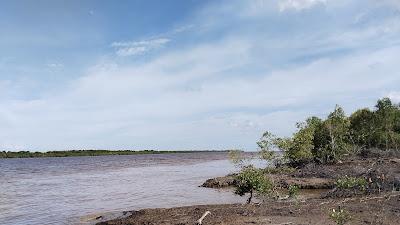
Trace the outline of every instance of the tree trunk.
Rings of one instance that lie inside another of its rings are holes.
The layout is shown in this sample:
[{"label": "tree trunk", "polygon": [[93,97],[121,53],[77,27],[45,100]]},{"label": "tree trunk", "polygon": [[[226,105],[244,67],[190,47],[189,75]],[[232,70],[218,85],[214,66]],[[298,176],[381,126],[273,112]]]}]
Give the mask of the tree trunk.
[{"label": "tree trunk", "polygon": [[247,201],[247,204],[250,204],[253,196],[253,190],[250,190],[250,195]]},{"label": "tree trunk", "polygon": [[330,138],[331,152],[331,157],[333,157],[333,159],[331,158],[330,160],[335,160],[336,158],[335,152],[336,148],[335,137],[332,130],[333,130],[333,126],[332,124],[328,124],[328,129]]}]

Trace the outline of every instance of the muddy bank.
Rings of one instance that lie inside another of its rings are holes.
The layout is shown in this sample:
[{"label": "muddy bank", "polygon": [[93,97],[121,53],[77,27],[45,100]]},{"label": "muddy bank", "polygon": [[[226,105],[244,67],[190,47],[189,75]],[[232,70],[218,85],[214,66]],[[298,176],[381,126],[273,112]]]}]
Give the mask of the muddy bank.
[{"label": "muddy bank", "polygon": [[280,224],[303,225],[307,224],[320,225],[336,224],[328,217],[331,210],[336,209],[340,206],[347,211],[348,211],[352,218],[349,224],[384,224],[391,225],[396,224],[400,217],[400,199],[399,194],[389,194],[377,196],[357,197],[345,199],[311,199],[307,201],[293,202],[295,201],[271,201],[258,205],[254,204],[246,205],[237,204],[223,205],[210,205],[183,207],[166,209],[148,209],[137,211],[132,211],[130,216],[126,218],[113,220],[106,222],[101,222],[96,225],[193,225],[202,215],[206,210],[212,213],[204,219],[203,224],[212,225],[221,224],[228,225],[251,224]]},{"label": "muddy bank", "polygon": [[[306,178],[298,177],[294,177],[287,175],[270,175],[271,178],[282,187],[287,187],[290,185],[296,185],[302,189],[328,189],[333,188],[334,184],[334,179],[325,178],[311,177]],[[201,186],[209,188],[225,188],[234,187],[237,182],[233,174],[228,176],[212,178],[205,181]]]},{"label": "muddy bank", "polygon": [[[323,165],[311,163],[302,168],[288,172],[280,173],[277,171],[268,175],[276,184],[283,188],[284,188],[290,185],[296,185],[302,189],[330,189],[334,188],[334,183],[336,179],[346,176],[355,177],[363,177],[373,183],[380,186],[376,188],[382,191],[387,190],[387,191],[399,189],[400,187],[400,158],[379,158],[371,157],[367,158],[359,157],[354,157],[352,158],[337,164]],[[228,175],[228,176],[209,179],[202,184],[203,187],[214,188],[220,188],[233,187],[236,183],[234,175]]]},{"label": "muddy bank", "polygon": [[201,185],[201,187],[212,188],[222,188],[233,187],[235,186],[237,182],[234,174],[230,174],[232,175],[222,176],[224,177],[219,177],[208,179]]}]

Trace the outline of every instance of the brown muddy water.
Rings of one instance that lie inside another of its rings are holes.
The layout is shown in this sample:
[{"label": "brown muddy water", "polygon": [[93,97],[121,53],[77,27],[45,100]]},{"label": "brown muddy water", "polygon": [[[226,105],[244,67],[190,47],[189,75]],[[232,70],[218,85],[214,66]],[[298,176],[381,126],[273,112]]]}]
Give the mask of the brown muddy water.
[{"label": "brown muddy water", "polygon": [[183,206],[197,204],[232,203],[243,202],[244,199],[234,195],[229,190],[221,191],[198,187],[208,178],[225,175],[236,170],[228,161],[226,153],[181,153],[177,154],[110,156],[53,158],[12,159],[0,159],[0,225],[42,225],[79,224],[99,214],[147,208]]}]

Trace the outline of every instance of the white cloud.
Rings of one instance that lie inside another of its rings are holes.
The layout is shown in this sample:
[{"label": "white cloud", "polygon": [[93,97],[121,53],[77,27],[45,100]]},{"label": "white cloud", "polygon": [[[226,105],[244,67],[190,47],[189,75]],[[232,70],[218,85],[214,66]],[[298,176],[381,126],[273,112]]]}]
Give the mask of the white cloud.
[{"label": "white cloud", "polygon": [[[294,123],[315,112],[322,113],[318,105],[329,100],[330,104],[323,108],[322,112],[331,109],[335,103],[343,104],[347,112],[359,106],[370,104],[381,90],[388,85],[400,83],[400,75],[397,68],[399,47],[342,57],[317,60],[309,64],[290,69],[278,70],[253,76],[230,77],[226,71],[235,70],[240,61],[246,61],[252,50],[251,44],[240,41],[231,40],[213,45],[205,45],[183,51],[167,54],[141,66],[122,66],[105,67],[100,65],[90,70],[86,76],[74,81],[68,89],[55,95],[48,95],[39,100],[29,101],[1,102],[0,139],[9,141],[7,146],[40,146],[45,149],[84,148],[190,148],[194,149],[238,147],[243,148],[251,148],[261,133],[266,129],[281,135],[288,135],[294,128]],[[242,46],[237,49],[231,46]]]},{"label": "white cloud", "polygon": [[[70,80],[63,88],[42,93],[36,100],[4,98],[9,90],[20,91],[24,86],[9,82],[0,82],[0,136],[0,140],[8,140],[2,146],[20,146],[33,149],[111,148],[116,149],[137,148],[172,149],[255,148],[255,142],[264,130],[269,130],[279,135],[288,135],[293,131],[295,123],[310,115],[325,116],[338,102],[349,113],[356,108],[374,105],[374,101],[385,92],[397,100],[399,91],[400,79],[398,64],[400,48],[396,43],[400,32],[396,17],[377,18],[372,11],[364,15],[362,26],[353,25],[355,12],[347,16],[339,13],[342,6],[328,9],[325,21],[314,16],[287,18],[281,21],[282,17],[277,8],[277,0],[272,6],[263,1],[249,8],[242,2],[228,4],[222,13],[204,10],[210,14],[202,14],[200,20],[206,18],[207,25],[189,21],[196,29],[189,33],[197,36],[192,37],[195,43],[186,45],[184,49],[177,47],[152,58],[145,62],[132,65],[120,58],[98,62],[78,79]],[[134,42],[115,42],[110,46],[121,56],[140,55],[166,45],[171,39],[160,38]],[[303,10],[326,1],[281,1],[287,4],[282,10]],[[218,32],[210,34],[213,38],[208,37],[208,29]],[[180,29],[161,36],[169,37]],[[209,21],[220,24],[207,27]],[[304,27],[294,26],[299,24],[308,24]],[[256,12],[264,4],[265,9]],[[371,16],[374,23],[368,23]],[[124,64],[118,64],[120,59]]]},{"label": "white cloud", "polygon": [[387,97],[388,97],[393,101],[397,103],[400,103],[400,91],[391,91],[393,92],[389,92],[387,95]]},{"label": "white cloud", "polygon": [[280,11],[290,10],[291,9],[298,10],[298,11],[310,8],[318,4],[324,4],[328,1],[326,0],[280,0],[279,3],[279,7]]},{"label": "white cloud", "polygon": [[56,63],[58,62],[54,63],[48,63],[46,66],[50,68],[55,69],[63,68],[65,66],[61,63]]},{"label": "white cloud", "polygon": [[195,26],[192,24],[188,24],[190,25],[186,25],[178,27],[172,30],[171,34],[176,34],[187,31],[193,28]]},{"label": "white cloud", "polygon": [[125,42],[115,42],[110,45],[116,49],[116,54],[120,56],[130,56],[143,54],[145,53],[159,48],[170,42],[170,39],[164,38],[156,38],[158,39],[153,39],[141,41]]}]

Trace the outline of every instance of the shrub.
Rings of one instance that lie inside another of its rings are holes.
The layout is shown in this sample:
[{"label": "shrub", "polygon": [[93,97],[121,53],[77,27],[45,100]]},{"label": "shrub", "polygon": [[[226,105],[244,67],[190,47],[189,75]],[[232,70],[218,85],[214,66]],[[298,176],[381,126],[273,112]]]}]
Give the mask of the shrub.
[{"label": "shrub", "polygon": [[275,159],[276,157],[276,155],[274,151],[275,143],[275,136],[271,133],[267,131],[266,131],[261,138],[257,143],[260,149],[260,158],[264,160],[271,161]]},{"label": "shrub", "polygon": [[273,189],[274,186],[272,181],[266,177],[262,170],[249,166],[251,167],[246,167],[242,169],[238,175],[236,176],[237,182],[235,193],[236,194],[242,196],[246,194],[246,193],[250,193],[250,195],[247,201],[247,203],[251,203],[252,198],[255,191],[259,194],[264,195],[270,194]]},{"label": "shrub", "polygon": [[399,105],[394,105],[389,98],[384,98],[377,101],[376,107],[376,111],[374,112],[375,118],[375,141],[376,147],[382,148],[386,150],[393,149],[399,150],[400,144],[400,109]]},{"label": "shrub", "polygon": [[332,212],[329,215],[330,218],[338,225],[343,225],[350,221],[351,219],[351,218],[350,214],[346,211],[342,209],[339,207],[337,210],[333,209],[332,208]]},{"label": "shrub", "polygon": [[230,150],[228,153],[228,155],[230,162],[234,164],[234,165],[238,167],[242,167],[243,166],[245,162],[245,158],[242,153],[243,153],[242,151],[238,150]]},{"label": "shrub", "polygon": [[343,177],[336,180],[335,185],[338,189],[358,189],[364,191],[366,190],[368,183],[366,179],[361,177],[359,178],[354,177],[350,177],[346,175],[346,176]]},{"label": "shrub", "polygon": [[374,114],[370,109],[366,108],[362,109],[360,109],[356,111],[349,117],[350,125],[351,136],[352,138],[353,144],[360,146],[362,148],[370,148],[374,145],[373,142],[373,136],[375,127],[374,122],[375,119]]},{"label": "shrub", "polygon": [[284,155],[291,165],[296,166],[302,166],[313,160],[313,155],[312,151],[314,148],[314,140],[315,132],[317,127],[321,122],[320,118],[314,117],[312,117],[301,123],[297,123],[297,132],[293,134],[293,138],[277,138],[275,142],[278,147],[284,151]]},{"label": "shrub", "polygon": [[313,151],[314,159],[319,162],[324,163],[334,163],[341,159],[344,155],[350,152],[350,123],[343,110],[340,106],[336,105],[334,111],[329,114],[328,118],[319,125],[315,133],[314,140],[314,147]]},{"label": "shrub", "polygon": [[296,185],[289,185],[288,188],[288,194],[290,198],[296,198],[298,196],[299,192],[299,187]]}]

